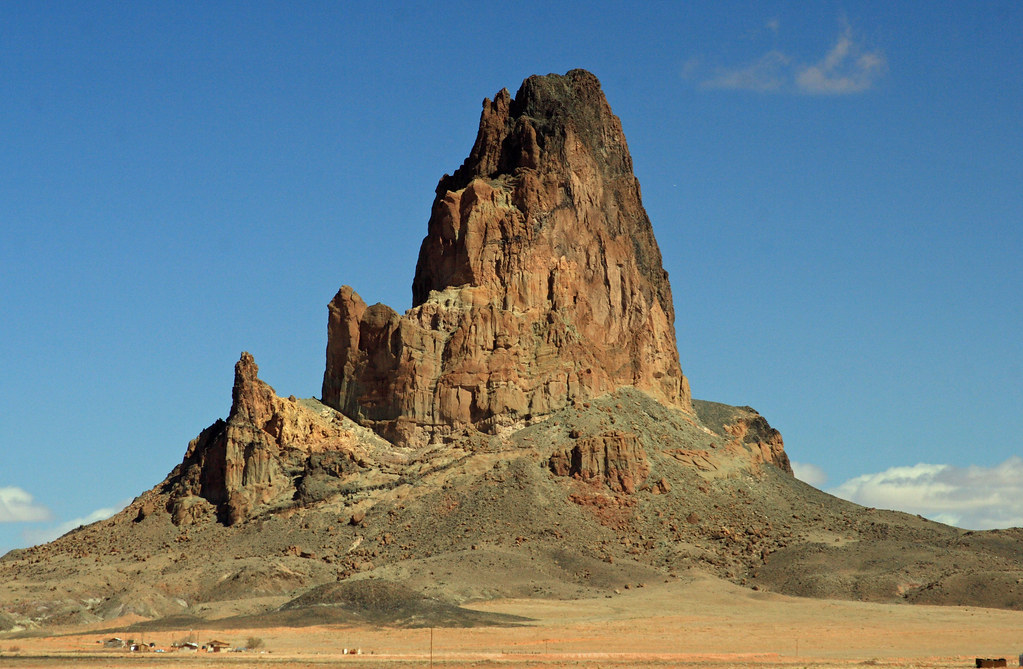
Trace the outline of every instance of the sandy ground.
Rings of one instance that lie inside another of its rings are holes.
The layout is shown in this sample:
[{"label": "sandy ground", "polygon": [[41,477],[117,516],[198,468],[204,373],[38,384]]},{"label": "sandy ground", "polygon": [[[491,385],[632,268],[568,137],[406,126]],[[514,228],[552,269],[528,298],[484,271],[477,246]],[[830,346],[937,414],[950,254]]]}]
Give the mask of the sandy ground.
[{"label": "sandy ground", "polygon": [[[610,597],[577,601],[503,600],[477,605],[478,609],[527,616],[535,621],[520,627],[456,629],[389,629],[354,627],[269,628],[246,630],[199,629],[140,634],[76,630],[48,637],[0,637],[0,667],[161,667],[262,666],[295,669],[306,667],[431,666],[431,636],[433,665],[440,667],[697,667],[847,667],[857,665],[905,667],[972,667],[976,657],[1006,657],[1012,667],[1023,650],[1023,612],[962,607],[933,607],[801,599],[745,590],[703,576],[687,584],[675,582],[625,590]],[[149,640],[164,647],[190,636],[201,644],[214,638],[241,645],[251,636],[263,639],[265,653],[133,653],[103,649],[99,641],[114,635]],[[362,650],[362,655],[342,654],[345,648]]]}]

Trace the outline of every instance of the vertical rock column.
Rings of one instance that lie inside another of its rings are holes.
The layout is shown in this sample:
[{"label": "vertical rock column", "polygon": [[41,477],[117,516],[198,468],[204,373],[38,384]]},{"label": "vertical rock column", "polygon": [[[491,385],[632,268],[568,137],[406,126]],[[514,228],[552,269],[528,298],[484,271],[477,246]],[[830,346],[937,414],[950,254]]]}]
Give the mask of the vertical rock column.
[{"label": "vertical rock column", "polygon": [[419,444],[464,429],[490,431],[550,413],[571,403],[630,384],[683,411],[692,411],[688,384],[679,366],[671,291],[651,225],[644,209],[620,121],[612,112],[594,75],[575,69],[565,75],[535,76],[525,80],[513,99],[506,89],[484,102],[477,140],[461,168],[440,180],[413,282],[413,307],[402,316],[382,305],[367,306],[351,288],[343,287],[331,302],[323,401],[400,444]]}]

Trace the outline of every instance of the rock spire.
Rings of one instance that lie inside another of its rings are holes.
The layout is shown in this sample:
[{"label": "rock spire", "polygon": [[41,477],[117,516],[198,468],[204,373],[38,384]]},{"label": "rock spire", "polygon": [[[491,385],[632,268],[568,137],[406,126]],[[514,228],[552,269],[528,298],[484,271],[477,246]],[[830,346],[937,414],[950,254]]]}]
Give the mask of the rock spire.
[{"label": "rock spire", "polygon": [[572,403],[630,384],[683,411],[692,411],[689,387],[679,365],[670,286],[642,199],[621,124],[612,112],[595,76],[580,69],[562,75],[533,76],[524,81],[513,99],[506,89],[484,102],[476,143],[460,169],[440,180],[412,286],[413,307],[402,316],[383,304],[367,306],[351,287],[343,286],[330,303],[323,401],[396,443],[413,445],[467,430],[491,431],[542,416]]},{"label": "rock spire", "polygon": [[249,518],[255,509],[304,501],[325,460],[330,460],[337,471],[349,469],[365,439],[351,428],[366,432],[327,409],[321,412],[293,398],[278,397],[272,387],[258,378],[258,368],[251,354],[244,351],[236,364],[231,409],[227,420],[218,420],[190,443],[183,461],[170,475],[163,486],[169,494],[168,509],[175,525],[186,525],[198,522],[206,514],[215,514],[225,524],[231,525]]}]

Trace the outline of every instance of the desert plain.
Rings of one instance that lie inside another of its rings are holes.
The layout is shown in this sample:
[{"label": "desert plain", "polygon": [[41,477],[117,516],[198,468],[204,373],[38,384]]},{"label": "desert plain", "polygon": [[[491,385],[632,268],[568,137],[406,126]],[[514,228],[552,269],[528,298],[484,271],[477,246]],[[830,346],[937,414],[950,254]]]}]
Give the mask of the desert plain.
[{"label": "desert plain", "polygon": [[[862,666],[919,667],[973,667],[977,658],[1005,658],[1012,667],[1023,650],[1023,611],[954,606],[907,605],[800,598],[742,588],[712,576],[697,574],[611,591],[603,597],[575,600],[505,599],[479,603],[468,608],[523,617],[520,624],[463,628],[399,628],[378,626],[322,625],[283,627],[222,628],[214,620],[202,629],[169,629],[132,632],[133,617],[88,626],[50,630],[40,635],[0,635],[0,667],[161,667],[262,666],[295,669],[309,667],[672,667],[839,667]],[[190,638],[201,644],[216,639],[241,647],[252,637],[262,640],[260,650],[218,653],[171,651],[170,645]],[[135,652],[104,648],[102,642],[114,636],[151,643],[170,652]]]}]

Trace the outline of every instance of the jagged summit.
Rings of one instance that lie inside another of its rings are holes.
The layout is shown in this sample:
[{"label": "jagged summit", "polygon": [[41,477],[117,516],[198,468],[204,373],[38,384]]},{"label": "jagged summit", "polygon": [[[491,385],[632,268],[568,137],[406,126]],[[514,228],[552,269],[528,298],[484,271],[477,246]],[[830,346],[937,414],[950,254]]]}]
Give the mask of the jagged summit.
[{"label": "jagged summit", "polygon": [[679,366],[670,286],[640,193],[620,121],[612,112],[595,76],[580,69],[562,75],[533,76],[524,82],[513,100],[506,89],[484,102],[477,138],[468,158],[455,173],[440,180],[413,282],[413,308],[401,316],[385,305],[367,306],[351,287],[343,286],[331,303],[322,401],[395,442],[414,444],[475,430],[487,432],[540,417],[571,404],[630,384],[673,406],[692,413],[689,386]]},{"label": "jagged summit", "polygon": [[372,439],[369,432],[315,401],[278,397],[270,385],[258,378],[258,368],[251,354],[243,352],[235,367],[231,409],[227,420],[218,420],[190,443],[183,461],[168,477],[163,486],[169,495],[167,509],[176,525],[195,524],[205,516],[214,515],[224,524],[233,525],[250,517],[254,510],[264,510],[290,504],[297,499],[307,503],[315,497],[314,489],[320,485],[318,478],[328,474],[335,478],[359,470],[355,463],[366,456],[367,448],[378,446],[381,441]]},{"label": "jagged summit", "polygon": [[541,169],[556,164],[568,164],[571,159],[572,142],[568,142],[566,128],[570,128],[574,139],[582,142],[589,153],[601,156],[601,166],[609,179],[621,176],[632,179],[632,164],[619,119],[613,113],[604,96],[598,79],[587,70],[575,69],[564,75],[550,74],[545,76],[535,75],[524,80],[513,99],[507,89],[500,90],[492,100],[484,99],[479,132],[470,154],[454,174],[444,176],[438,186],[437,195],[462,189],[475,177],[492,178],[500,174],[510,174],[519,168]]}]

